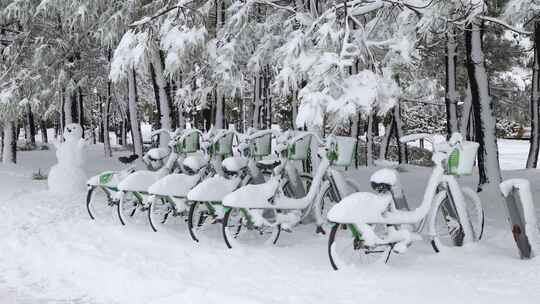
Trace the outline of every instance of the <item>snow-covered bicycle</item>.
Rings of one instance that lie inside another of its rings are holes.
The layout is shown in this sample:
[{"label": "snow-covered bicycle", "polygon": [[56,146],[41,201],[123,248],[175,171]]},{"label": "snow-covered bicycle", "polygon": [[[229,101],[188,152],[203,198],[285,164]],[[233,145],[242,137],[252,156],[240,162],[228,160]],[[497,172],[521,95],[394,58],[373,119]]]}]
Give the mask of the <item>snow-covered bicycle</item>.
[{"label": "snow-covered bicycle", "polygon": [[222,169],[221,174],[216,175],[205,180],[189,191],[187,197],[190,208],[188,218],[188,226],[190,234],[193,240],[198,242],[202,232],[212,227],[221,222],[224,212],[221,204],[223,197],[242,186],[249,184],[259,184],[265,182],[267,173],[279,164],[269,157],[272,153],[272,137],[276,135],[276,131],[270,130],[261,130],[245,135],[239,147],[242,156],[234,156],[224,159],[221,165]]},{"label": "snow-covered bicycle", "polygon": [[[137,170],[135,163],[138,159],[138,155],[132,155],[128,156],[122,156],[117,159],[128,167],[119,171],[104,171],[90,178],[87,182],[86,209],[91,219],[94,220],[100,215],[107,212],[112,207],[117,205],[118,201],[115,196],[118,191],[118,184],[128,176]],[[152,171],[158,170],[164,166],[166,158],[170,155],[172,149],[168,148],[153,148],[147,151],[143,156],[141,160],[147,170]],[[105,197],[96,197],[98,192]],[[154,132],[153,137],[160,133]]]},{"label": "snow-covered bicycle", "polygon": [[392,252],[399,253],[405,252],[413,241],[422,239],[422,234],[430,241],[434,250],[439,253],[446,240],[451,246],[480,240],[483,233],[484,215],[480,199],[472,189],[459,186],[456,176],[472,174],[478,143],[464,141],[459,133],[454,133],[448,142],[443,136],[422,134],[406,136],[401,139],[403,143],[420,139],[426,139],[432,143],[433,151],[432,160],[434,164],[423,198],[419,206],[413,210],[396,209],[396,194],[393,190],[399,183],[397,171],[383,168],[372,175],[371,182],[376,193],[366,192],[355,193],[345,198],[328,212],[328,219],[334,224],[329,237],[328,252],[331,265],[335,270],[356,263],[364,264],[389,258]]},{"label": "snow-covered bicycle", "polygon": [[[200,144],[203,133],[196,129],[187,129],[179,132],[173,132],[170,136],[169,146],[171,151],[164,166],[156,171],[142,170],[134,172],[119,182],[117,187],[118,191],[115,196],[118,201],[117,208],[117,214],[121,224],[126,225],[129,220],[133,218],[137,211],[146,212],[148,207],[145,203],[145,198],[149,195],[148,191],[149,187],[160,179],[172,173],[178,166],[180,169],[193,165],[191,170],[197,172],[201,170],[200,161],[200,155],[196,155],[200,150]],[[168,132],[165,129],[160,132]]]},{"label": "snow-covered bicycle", "polygon": [[220,171],[220,163],[223,158],[233,155],[233,142],[237,132],[230,130],[212,130],[203,137],[202,148],[205,152],[203,156],[198,155],[187,157],[183,162],[183,172],[170,174],[160,179],[149,187],[148,192],[149,195],[146,203],[148,214],[148,218],[151,228],[155,231],[171,217],[183,216],[187,217],[189,207],[186,203],[187,197],[187,193],[202,181],[213,176]]},{"label": "snow-covered bicycle", "polygon": [[[356,152],[357,139],[346,137],[329,136],[324,142],[315,133],[303,132],[296,134],[289,132],[284,135],[277,149],[281,156],[280,165],[276,167],[272,176],[267,183],[256,185],[248,185],[238,189],[225,197],[223,203],[226,208],[222,226],[222,234],[226,244],[230,249],[234,243],[276,243],[280,235],[281,230],[289,231],[298,224],[309,219],[309,214],[313,215],[318,232],[324,234],[325,215],[331,206],[350,193],[359,190],[354,182],[345,178],[340,170],[335,167],[352,165]],[[312,139],[316,139],[323,148],[318,151],[321,161],[314,176],[308,191],[304,195],[295,197],[287,194],[291,184],[298,183],[297,174],[293,160],[302,160],[307,158]]]}]

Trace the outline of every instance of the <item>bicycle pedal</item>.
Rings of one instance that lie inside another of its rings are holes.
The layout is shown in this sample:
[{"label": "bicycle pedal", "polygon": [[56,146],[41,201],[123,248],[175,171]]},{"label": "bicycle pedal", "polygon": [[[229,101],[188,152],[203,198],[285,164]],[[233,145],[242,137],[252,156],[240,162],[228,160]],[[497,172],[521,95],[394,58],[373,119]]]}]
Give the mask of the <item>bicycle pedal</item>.
[{"label": "bicycle pedal", "polygon": [[397,253],[395,254],[400,254],[406,252],[410,244],[411,243],[398,242],[392,246],[392,252]]},{"label": "bicycle pedal", "polygon": [[316,230],[316,234],[321,235],[326,235],[326,231],[320,226],[317,226]]},{"label": "bicycle pedal", "polygon": [[292,229],[288,228],[281,228],[281,232],[282,231],[289,233],[292,233],[293,232]]}]

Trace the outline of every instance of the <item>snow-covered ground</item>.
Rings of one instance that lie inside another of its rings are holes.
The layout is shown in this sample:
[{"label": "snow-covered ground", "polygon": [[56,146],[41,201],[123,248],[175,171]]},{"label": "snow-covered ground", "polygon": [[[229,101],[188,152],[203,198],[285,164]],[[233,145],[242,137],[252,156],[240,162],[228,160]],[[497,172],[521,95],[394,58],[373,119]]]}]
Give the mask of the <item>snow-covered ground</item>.
[{"label": "snow-covered ground", "polygon": [[[67,198],[48,194],[45,181],[31,180],[32,173],[41,169],[46,172],[55,162],[54,151],[20,152],[18,167],[0,166],[0,303],[108,303],[238,303],[476,303],[537,303],[540,296],[540,259],[519,260],[508,228],[503,218],[504,209],[491,201],[484,201],[487,219],[485,237],[480,243],[435,254],[427,243],[417,242],[405,254],[392,256],[389,264],[342,270],[337,272],[331,270],[326,251],[327,238],[314,235],[312,226],[301,227],[291,234],[283,234],[277,246],[250,247],[227,249],[217,231],[211,231],[198,245],[191,240],[183,223],[174,224],[167,230],[154,233],[144,222],[122,228],[112,216],[96,222],[90,220],[84,208],[84,195]],[[526,156],[528,142],[501,141],[501,162],[504,169],[522,169]],[[410,202],[417,201],[421,196],[429,170],[408,167],[402,178]],[[91,146],[86,168],[89,175],[108,169],[121,167],[116,160],[103,160],[101,146]],[[530,178],[535,197],[540,199],[540,176],[536,170],[504,171],[505,178],[520,177]],[[352,173],[366,190],[370,171],[363,169]],[[463,184],[475,185],[476,177],[462,179]]]}]

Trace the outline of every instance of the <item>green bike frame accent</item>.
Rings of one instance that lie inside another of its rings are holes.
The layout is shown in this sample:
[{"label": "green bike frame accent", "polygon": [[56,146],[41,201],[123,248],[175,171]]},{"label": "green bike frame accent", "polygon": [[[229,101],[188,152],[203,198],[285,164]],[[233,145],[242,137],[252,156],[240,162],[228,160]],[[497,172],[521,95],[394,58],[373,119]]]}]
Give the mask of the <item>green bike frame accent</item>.
[{"label": "green bike frame accent", "polygon": [[99,178],[99,182],[101,185],[105,185],[109,183],[111,180],[114,174],[114,172],[106,172],[108,173],[101,174]]},{"label": "green bike frame accent", "polygon": [[362,240],[362,234],[358,230],[354,224],[348,224],[347,226],[351,231],[354,237],[359,240]]},{"label": "green bike frame accent", "polygon": [[459,166],[460,158],[460,153],[459,149],[454,149],[451,153],[448,159],[448,168],[449,174],[456,175],[457,175],[457,170]]}]

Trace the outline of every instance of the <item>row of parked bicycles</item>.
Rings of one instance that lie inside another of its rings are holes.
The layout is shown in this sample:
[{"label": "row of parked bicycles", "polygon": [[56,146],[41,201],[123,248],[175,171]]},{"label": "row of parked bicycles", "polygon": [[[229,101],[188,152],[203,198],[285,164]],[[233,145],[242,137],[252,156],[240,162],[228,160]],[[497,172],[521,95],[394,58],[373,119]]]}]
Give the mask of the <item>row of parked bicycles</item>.
[{"label": "row of parked bicycles", "polygon": [[[415,134],[400,139],[405,143],[423,139],[430,142],[433,150],[432,158],[434,165],[422,200],[411,209],[401,187],[398,170],[388,167],[376,171],[371,177],[372,192],[361,192],[358,184],[347,176],[344,169],[353,165],[356,156],[357,138],[331,135],[321,139],[316,133],[300,131],[251,130],[244,135],[231,130],[211,130],[205,133],[195,129],[173,131],[159,130],[154,135],[165,134],[172,138],[167,148],[152,148],[141,158],[148,168],[137,170],[134,164],[137,157],[121,157],[120,161],[129,166],[125,170],[103,172],[89,179],[86,205],[90,218],[95,219],[113,210],[122,225],[128,224],[135,217],[145,213],[152,230],[157,231],[174,218],[186,223],[191,238],[198,243],[203,235],[218,228],[228,249],[241,245],[276,244],[282,231],[291,232],[300,225],[313,225],[316,233],[326,235],[329,230],[328,253],[331,265],[334,269],[381,260],[387,261],[392,253],[402,253],[416,240],[427,239],[437,253],[445,246],[459,246],[466,242],[478,241],[482,237],[484,222],[483,209],[479,198],[473,190],[459,185],[456,177],[471,173],[478,145],[465,140],[457,132],[449,140],[439,135]],[[312,175],[304,172],[305,162],[312,159],[318,163]]]}]

